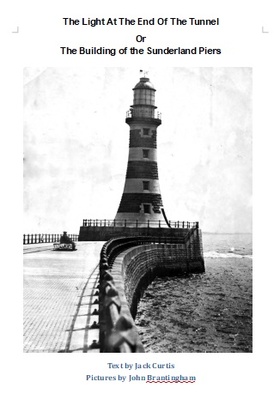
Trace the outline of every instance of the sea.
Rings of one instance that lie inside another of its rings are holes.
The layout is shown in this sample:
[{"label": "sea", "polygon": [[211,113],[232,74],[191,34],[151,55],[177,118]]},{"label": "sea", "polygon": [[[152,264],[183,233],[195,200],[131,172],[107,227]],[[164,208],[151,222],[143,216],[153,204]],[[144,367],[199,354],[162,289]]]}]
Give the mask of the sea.
[{"label": "sea", "polygon": [[206,233],[202,235],[205,266],[205,273],[184,275],[184,276],[156,278],[146,290],[138,305],[137,314],[135,321],[146,353],[252,353],[252,268],[253,264],[252,249],[252,234],[216,234]]}]

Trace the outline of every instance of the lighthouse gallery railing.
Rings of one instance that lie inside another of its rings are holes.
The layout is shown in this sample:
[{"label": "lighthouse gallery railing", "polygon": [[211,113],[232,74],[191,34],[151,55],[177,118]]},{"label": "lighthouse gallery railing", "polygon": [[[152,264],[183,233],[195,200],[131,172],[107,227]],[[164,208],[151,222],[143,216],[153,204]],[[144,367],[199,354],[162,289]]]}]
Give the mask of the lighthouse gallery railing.
[{"label": "lighthouse gallery railing", "polygon": [[[141,226],[141,228],[145,227],[150,228],[166,228],[167,224],[163,221],[148,220],[144,223],[142,220],[141,223],[137,220],[133,221],[129,220],[94,219],[83,219],[83,226],[86,227],[131,227],[135,227],[137,228]],[[169,227],[171,228],[190,229],[195,228],[199,228],[199,222],[177,221],[169,221]]]}]

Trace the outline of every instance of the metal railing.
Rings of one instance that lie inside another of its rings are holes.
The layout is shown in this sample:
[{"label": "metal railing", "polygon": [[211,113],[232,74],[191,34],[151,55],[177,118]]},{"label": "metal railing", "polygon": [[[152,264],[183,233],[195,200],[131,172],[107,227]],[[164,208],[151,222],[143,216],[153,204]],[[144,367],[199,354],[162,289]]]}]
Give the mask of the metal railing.
[{"label": "metal railing", "polygon": [[[62,235],[63,234],[23,234],[23,245],[29,244],[48,243],[53,243],[59,241]],[[68,234],[67,236],[73,240],[74,241],[78,241],[78,235],[76,234]]]},{"label": "metal railing", "polygon": [[169,228],[167,227],[173,228],[186,229],[199,228],[199,222],[177,221],[169,221],[169,227],[165,221],[147,220],[148,221],[130,220],[119,220],[113,219],[115,220],[105,219],[83,219],[83,227],[118,227],[141,228]]},{"label": "metal railing", "polygon": [[[126,118],[131,118],[140,116],[132,109],[131,109],[126,112]],[[155,112],[151,110],[150,109],[151,114],[150,118],[162,119],[162,113],[158,111],[156,112]],[[143,106],[145,106],[144,104]]]}]

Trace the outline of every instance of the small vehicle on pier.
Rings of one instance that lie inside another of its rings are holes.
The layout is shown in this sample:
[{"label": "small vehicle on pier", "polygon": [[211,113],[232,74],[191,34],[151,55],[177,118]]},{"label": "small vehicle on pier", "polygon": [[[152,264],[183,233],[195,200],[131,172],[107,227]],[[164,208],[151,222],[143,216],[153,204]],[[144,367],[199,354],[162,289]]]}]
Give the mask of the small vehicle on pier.
[{"label": "small vehicle on pier", "polygon": [[68,236],[67,237],[67,232],[63,232],[63,234],[61,237],[59,242],[56,242],[52,245],[54,246],[53,250],[58,251],[72,251],[77,250],[75,242]]}]

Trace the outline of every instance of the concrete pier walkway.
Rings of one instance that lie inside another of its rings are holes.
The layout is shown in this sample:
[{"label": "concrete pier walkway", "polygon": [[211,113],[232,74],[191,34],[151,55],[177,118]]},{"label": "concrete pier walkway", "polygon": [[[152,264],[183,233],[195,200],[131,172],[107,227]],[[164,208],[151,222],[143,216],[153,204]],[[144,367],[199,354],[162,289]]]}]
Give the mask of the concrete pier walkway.
[{"label": "concrete pier walkway", "polygon": [[65,252],[53,251],[53,244],[24,245],[23,256],[23,311],[24,331],[23,352],[44,352],[48,353],[59,352],[100,352],[96,344],[99,338],[98,319],[98,267],[100,252],[103,242],[77,242],[77,251],[71,252]]}]

